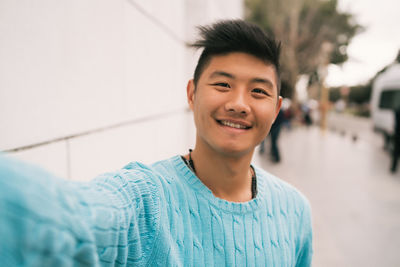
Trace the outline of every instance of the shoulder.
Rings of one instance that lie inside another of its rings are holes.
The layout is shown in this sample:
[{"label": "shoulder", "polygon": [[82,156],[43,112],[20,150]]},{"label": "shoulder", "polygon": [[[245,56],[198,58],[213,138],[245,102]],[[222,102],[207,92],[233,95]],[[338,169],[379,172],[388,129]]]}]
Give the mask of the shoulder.
[{"label": "shoulder", "polygon": [[138,182],[143,181],[153,186],[161,186],[165,182],[171,177],[176,175],[176,170],[175,168],[176,162],[179,156],[176,156],[171,158],[163,160],[150,164],[146,164],[139,162],[131,162],[122,168],[119,173],[123,173],[123,175],[130,179],[134,180]]},{"label": "shoulder", "polygon": [[[160,192],[159,179],[158,174],[147,165],[139,162],[131,162],[120,169],[99,175],[90,181],[90,190],[96,192],[101,192],[103,197],[107,199],[111,199],[118,202],[122,206],[130,206],[133,212],[137,214],[145,213],[145,217],[159,217],[161,196]],[[146,209],[146,207],[151,207],[150,209]]]},{"label": "shoulder", "polygon": [[179,156],[175,156],[175,157],[150,164],[146,164],[139,162],[131,162],[122,168],[112,172],[101,174],[92,180],[92,184],[97,187],[107,188],[112,191],[116,190],[121,191],[127,190],[136,197],[141,197],[152,196],[153,200],[156,195],[158,196],[162,195],[162,191],[177,174],[174,166]]}]

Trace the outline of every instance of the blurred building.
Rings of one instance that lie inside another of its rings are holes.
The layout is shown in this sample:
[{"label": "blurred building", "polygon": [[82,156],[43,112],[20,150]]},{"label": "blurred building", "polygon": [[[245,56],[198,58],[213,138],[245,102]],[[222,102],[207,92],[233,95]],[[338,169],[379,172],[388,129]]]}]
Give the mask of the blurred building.
[{"label": "blurred building", "polygon": [[191,77],[198,54],[186,47],[185,43],[192,40],[196,33],[195,25],[210,23],[221,18],[241,18],[243,14],[243,0],[183,0],[163,1],[159,0],[81,1],[19,1],[5,0],[1,2],[0,23],[0,150],[25,160],[38,164],[62,177],[78,180],[87,180],[102,172],[120,168],[130,161],[136,160],[148,163],[179,153],[185,153],[194,143],[195,132],[186,101],[186,82]]}]

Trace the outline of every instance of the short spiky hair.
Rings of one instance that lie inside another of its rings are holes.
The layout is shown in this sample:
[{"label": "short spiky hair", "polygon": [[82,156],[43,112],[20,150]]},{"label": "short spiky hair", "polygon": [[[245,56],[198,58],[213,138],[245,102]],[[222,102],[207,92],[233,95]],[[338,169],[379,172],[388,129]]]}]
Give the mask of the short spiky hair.
[{"label": "short spiky hair", "polygon": [[203,48],[194,73],[194,82],[196,86],[201,75],[213,56],[227,54],[233,52],[243,52],[254,56],[275,67],[277,76],[277,81],[278,95],[280,90],[280,67],[279,63],[280,47],[280,43],[271,38],[257,25],[241,20],[223,20],[208,26],[199,26],[200,36],[201,38],[189,46],[196,48]]}]

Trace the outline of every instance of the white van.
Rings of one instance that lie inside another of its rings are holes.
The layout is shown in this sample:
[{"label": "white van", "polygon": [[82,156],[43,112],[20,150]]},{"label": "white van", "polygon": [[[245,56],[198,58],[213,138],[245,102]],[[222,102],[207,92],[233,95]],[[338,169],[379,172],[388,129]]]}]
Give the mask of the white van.
[{"label": "white van", "polygon": [[389,141],[394,132],[394,110],[400,108],[400,63],[394,63],[388,67],[385,71],[378,75],[373,84],[371,100],[371,112],[374,129],[375,130],[383,133],[385,138],[385,147],[389,146]]}]

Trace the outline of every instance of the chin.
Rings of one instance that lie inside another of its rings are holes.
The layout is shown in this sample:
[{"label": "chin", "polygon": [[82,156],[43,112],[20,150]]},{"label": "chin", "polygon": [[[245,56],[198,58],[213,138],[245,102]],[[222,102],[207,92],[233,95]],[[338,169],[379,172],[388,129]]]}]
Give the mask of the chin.
[{"label": "chin", "polygon": [[235,157],[239,157],[247,155],[250,153],[253,153],[254,149],[255,148],[244,147],[240,147],[233,145],[227,145],[225,146],[219,148],[221,149],[219,149],[221,153],[226,155],[227,156]]}]

